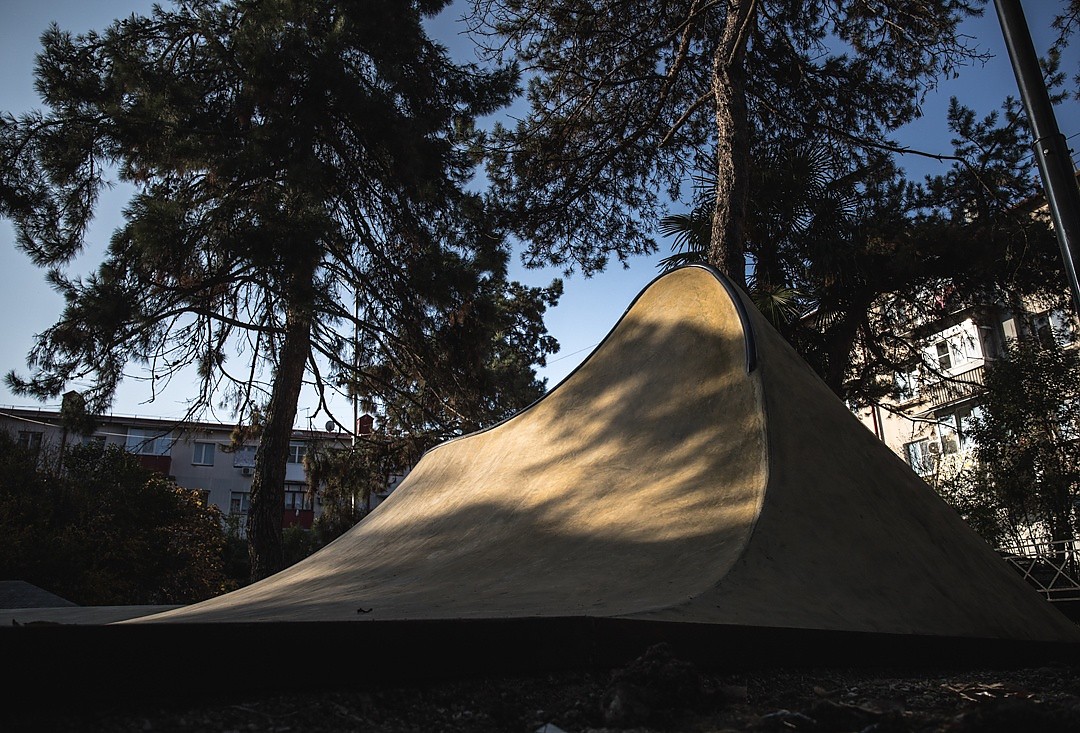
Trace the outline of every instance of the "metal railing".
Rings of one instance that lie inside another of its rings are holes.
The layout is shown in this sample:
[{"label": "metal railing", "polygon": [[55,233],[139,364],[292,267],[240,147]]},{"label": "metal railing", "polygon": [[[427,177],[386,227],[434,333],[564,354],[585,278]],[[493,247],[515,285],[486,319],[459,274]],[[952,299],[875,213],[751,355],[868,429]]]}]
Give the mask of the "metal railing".
[{"label": "metal railing", "polygon": [[1024,579],[1049,601],[1055,602],[1080,600],[1080,557],[1078,557],[1078,542],[1074,540],[1052,542],[1025,542],[999,550],[999,554],[1022,575]]},{"label": "metal railing", "polygon": [[983,389],[985,382],[984,366],[980,365],[972,369],[949,378],[944,378],[934,382],[924,385],[922,396],[934,405],[938,406],[970,397]]}]

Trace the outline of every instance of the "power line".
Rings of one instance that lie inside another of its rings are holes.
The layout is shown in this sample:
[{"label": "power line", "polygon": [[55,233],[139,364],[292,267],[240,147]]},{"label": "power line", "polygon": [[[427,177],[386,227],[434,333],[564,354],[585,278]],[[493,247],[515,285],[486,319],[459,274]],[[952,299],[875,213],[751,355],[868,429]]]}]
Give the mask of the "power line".
[{"label": "power line", "polygon": [[549,364],[557,362],[575,355],[592,349],[596,347],[599,343],[594,343],[594,344],[584,347],[573,352],[568,353],[563,355],[556,358],[547,360],[547,364]]}]

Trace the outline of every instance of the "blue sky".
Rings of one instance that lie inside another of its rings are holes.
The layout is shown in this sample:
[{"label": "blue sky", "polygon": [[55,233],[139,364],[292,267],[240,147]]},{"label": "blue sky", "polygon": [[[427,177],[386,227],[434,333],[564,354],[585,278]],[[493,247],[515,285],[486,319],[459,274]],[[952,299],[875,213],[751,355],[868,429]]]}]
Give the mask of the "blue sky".
[{"label": "blue sky", "polygon": [[[149,12],[152,0],[4,0],[0,5],[0,110],[17,114],[41,106],[33,87],[32,71],[40,35],[53,20],[74,33],[103,28],[116,18]],[[664,241],[657,255],[632,259],[627,270],[614,263],[607,271],[588,280],[576,274],[565,280],[565,294],[559,306],[548,314],[547,327],[563,346],[541,373],[552,387],[580,363],[611,328],[637,293],[657,275],[656,262],[667,253]],[[964,29],[994,57],[988,64],[964,69],[958,79],[945,82],[924,107],[924,117],[904,131],[903,142],[929,152],[946,154],[951,151],[944,113],[951,95],[984,114],[998,107],[1006,95],[1017,95],[1015,81],[1002,43],[1000,29],[991,4],[983,18],[973,21]],[[21,369],[36,334],[49,326],[59,314],[63,301],[44,283],[44,277],[14,245],[14,231],[9,221],[0,220],[0,373]],[[186,384],[173,384],[152,404],[148,385],[137,380],[137,370],[133,365],[113,407],[116,414],[173,417],[183,415]],[[86,255],[79,261],[82,271],[90,271],[109,236],[118,223],[126,192],[118,188],[103,196]],[[1047,0],[1023,0],[1037,52],[1045,52],[1053,35],[1048,26],[1058,3]],[[462,58],[471,56],[452,7],[433,26],[438,37]],[[1058,125],[1067,137],[1080,133],[1080,111],[1074,102],[1057,109]],[[530,284],[545,284],[560,273],[553,271],[526,271],[518,267],[514,277]],[[42,406],[36,401],[13,395],[0,384],[0,405]],[[909,157],[901,162],[917,175],[934,171],[927,159]],[[1064,64],[1071,75],[1080,68],[1080,53],[1072,51]],[[304,417],[310,413],[303,400],[297,421],[305,428]],[[229,414],[216,415],[227,422]]]}]

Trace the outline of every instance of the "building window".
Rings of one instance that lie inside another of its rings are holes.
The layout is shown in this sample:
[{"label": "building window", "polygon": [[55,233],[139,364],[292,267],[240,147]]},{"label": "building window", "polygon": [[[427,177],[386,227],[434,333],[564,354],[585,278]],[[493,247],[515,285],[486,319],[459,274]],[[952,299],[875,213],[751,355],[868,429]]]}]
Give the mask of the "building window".
[{"label": "building window", "polygon": [[21,448],[35,452],[40,450],[43,442],[43,432],[39,431],[18,431],[18,444]]},{"label": "building window", "polygon": [[103,435],[92,435],[90,436],[84,436],[81,440],[81,444],[84,446],[95,446],[99,448],[104,447],[107,438]]},{"label": "building window", "polygon": [[200,506],[207,507],[209,504],[210,491],[202,489],[196,488],[191,490],[195,494]]},{"label": "building window", "polygon": [[288,458],[288,463],[293,464],[301,464],[307,451],[307,446],[303,443],[290,443]]},{"label": "building window", "polygon": [[293,484],[287,484],[285,494],[285,503],[284,508],[288,510],[310,510],[312,506],[305,486]]},{"label": "building window", "polygon": [[1077,441],[1080,437],[1080,404],[1075,401],[1070,401],[1064,413],[1064,419],[1060,426],[1061,434],[1061,438],[1066,441]]},{"label": "building window", "polygon": [[232,492],[230,506],[230,514],[235,515],[247,515],[249,511],[250,492]]},{"label": "building window", "polygon": [[214,443],[208,442],[195,442],[194,446],[192,463],[195,465],[210,466],[214,466],[215,448]]},{"label": "building window", "polygon": [[949,345],[948,341],[940,341],[935,345],[937,365],[942,371],[949,370],[952,366],[952,362]]},{"label": "building window", "polygon": [[977,327],[968,321],[938,334],[935,341],[930,344],[924,352],[928,365],[938,372],[947,372],[959,370],[969,364],[982,358],[982,349],[979,340]]},{"label": "building window", "polygon": [[159,430],[155,430],[136,428],[128,428],[125,446],[127,451],[138,455],[161,456],[168,456],[175,441],[168,435]]},{"label": "building window", "polygon": [[948,454],[971,450],[976,446],[971,436],[970,432],[973,419],[978,419],[982,417],[982,408],[977,405],[969,405],[945,412],[937,413],[937,431],[942,453]]},{"label": "building window", "polygon": [[894,375],[894,380],[898,393],[898,400],[905,401],[911,400],[919,396],[919,373],[917,369],[904,372],[899,372]]},{"label": "building window", "polygon": [[239,468],[253,468],[255,465],[255,458],[257,446],[240,446],[233,451],[233,466]]},{"label": "building window", "polygon": [[920,475],[925,475],[931,473],[933,469],[933,457],[930,451],[930,442],[927,438],[907,443],[904,446],[905,454],[907,461],[914,471]]},{"label": "building window", "polygon": [[1072,321],[1064,311],[1058,310],[1053,310],[1034,315],[1031,323],[1033,334],[1039,344],[1047,348],[1052,348],[1055,342],[1064,346],[1070,345],[1076,341]]},{"label": "building window", "polygon": [[1055,334],[1063,346],[1068,346],[1074,344],[1077,336],[1075,326],[1076,321],[1065,311],[1059,310],[1055,310],[1050,313],[1050,318]]},{"label": "building window", "polygon": [[936,427],[937,431],[938,441],[941,453],[945,455],[950,455],[959,452],[960,448],[960,434],[955,419],[955,415],[950,415],[943,421],[938,423]]}]

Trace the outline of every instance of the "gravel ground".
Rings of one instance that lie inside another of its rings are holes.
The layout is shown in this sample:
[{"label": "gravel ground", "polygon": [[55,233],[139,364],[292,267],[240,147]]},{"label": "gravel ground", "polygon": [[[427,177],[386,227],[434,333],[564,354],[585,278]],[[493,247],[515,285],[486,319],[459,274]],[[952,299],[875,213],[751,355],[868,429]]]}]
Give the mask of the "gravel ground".
[{"label": "gravel ground", "polygon": [[[661,645],[622,669],[518,677],[479,678],[410,685],[369,686],[363,689],[268,694],[201,699],[194,685],[166,702],[149,703],[124,699],[120,690],[115,699],[72,710],[64,708],[62,692],[54,691],[47,705],[6,703],[0,731],[266,731],[298,733],[309,731],[405,732],[581,733],[670,731],[688,733],[731,731],[790,731],[884,733],[919,732],[1080,732],[1080,665],[1057,665],[1038,668],[961,670],[778,669],[740,673],[705,673],[675,658]],[[293,670],[298,675],[322,674],[314,659],[311,670]]]}]

